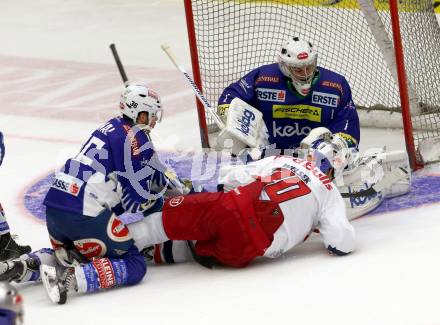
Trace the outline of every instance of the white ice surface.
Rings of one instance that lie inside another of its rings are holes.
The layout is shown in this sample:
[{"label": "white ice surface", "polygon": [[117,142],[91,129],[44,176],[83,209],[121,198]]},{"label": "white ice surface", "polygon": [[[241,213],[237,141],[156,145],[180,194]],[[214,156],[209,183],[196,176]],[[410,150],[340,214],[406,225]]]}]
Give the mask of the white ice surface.
[{"label": "white ice surface", "polygon": [[[440,260],[438,252],[440,245],[440,204],[362,218],[353,222],[357,235],[357,250],[343,259],[328,256],[318,237],[314,237],[281,259],[274,261],[260,261],[243,270],[224,269],[208,270],[193,263],[172,266],[150,267],[144,281],[139,285],[91,295],[72,297],[64,307],[51,304],[40,285],[20,286],[25,302],[26,324],[280,324],[409,324],[440,324]],[[0,73],[8,58],[44,59],[49,66],[57,61],[106,64],[104,68],[116,73],[110,84],[117,89],[120,83],[107,45],[115,41],[128,71],[138,71],[133,67],[156,68],[173,71],[172,66],[159,47],[162,42],[170,43],[186,68],[190,68],[182,1],[63,0],[3,1],[0,7]],[[30,215],[23,207],[23,194],[26,188],[59,166],[64,159],[76,151],[92,130],[105,121],[72,119],[67,115],[57,118],[39,116],[38,112],[25,114],[8,109],[8,102],[1,102],[0,127],[6,136],[7,155],[0,171],[0,199],[7,213],[12,230],[20,236],[20,241],[38,248],[50,245],[44,224]],[[195,110],[183,109],[165,119],[155,132],[161,149],[177,148],[183,150],[198,149],[199,142]],[[386,145],[389,149],[404,149],[402,130],[363,129],[361,148]],[[185,89],[184,83],[175,82],[169,88]],[[172,97],[164,101],[165,107],[173,107]],[[0,94],[9,86],[3,79]],[[192,101],[191,93],[183,91],[183,96]],[[108,102],[117,105],[117,98]],[[55,89],[48,88],[49,95]]]}]

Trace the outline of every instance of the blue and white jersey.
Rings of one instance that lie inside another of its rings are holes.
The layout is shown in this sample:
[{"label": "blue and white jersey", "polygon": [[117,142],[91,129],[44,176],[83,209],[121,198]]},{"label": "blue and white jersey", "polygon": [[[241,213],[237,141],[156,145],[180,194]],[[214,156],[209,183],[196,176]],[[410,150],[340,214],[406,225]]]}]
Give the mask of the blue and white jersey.
[{"label": "blue and white jersey", "polygon": [[64,166],[56,175],[55,179],[44,200],[44,204],[49,207],[93,217],[98,215],[105,209],[111,210],[118,215],[124,212],[140,212],[149,209],[154,209],[162,205],[161,193],[154,192],[151,188],[153,178],[158,179],[164,179],[162,173],[165,169],[159,160],[153,146],[149,135],[122,117],[112,119],[100,128],[94,131],[79,153],[73,158],[67,160]]},{"label": "blue and white jersey", "polygon": [[254,69],[238,81],[228,86],[223,92],[219,99],[218,108],[220,112],[225,111],[234,97],[238,97],[261,111],[269,133],[269,142],[276,145],[276,149],[288,149],[298,147],[300,143],[314,128],[323,126],[327,128],[333,133],[340,133],[357,146],[359,142],[360,134],[359,119],[352,98],[350,86],[344,77],[331,71],[318,66],[318,72],[313,80],[310,93],[306,96],[300,95],[294,88],[288,78],[283,75],[279,68],[277,62]]}]

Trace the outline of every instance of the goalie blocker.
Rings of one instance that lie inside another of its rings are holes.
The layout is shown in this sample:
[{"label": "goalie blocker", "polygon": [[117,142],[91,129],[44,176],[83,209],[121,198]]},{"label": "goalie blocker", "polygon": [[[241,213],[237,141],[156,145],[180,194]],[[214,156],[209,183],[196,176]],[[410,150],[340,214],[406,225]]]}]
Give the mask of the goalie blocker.
[{"label": "goalie blocker", "polygon": [[216,145],[217,149],[231,151],[232,154],[237,155],[244,149],[247,147],[261,149],[268,145],[268,140],[267,129],[263,120],[263,116],[261,112],[239,98],[234,98],[231,102],[226,114],[226,123],[225,128],[221,130],[216,140],[217,144]]}]

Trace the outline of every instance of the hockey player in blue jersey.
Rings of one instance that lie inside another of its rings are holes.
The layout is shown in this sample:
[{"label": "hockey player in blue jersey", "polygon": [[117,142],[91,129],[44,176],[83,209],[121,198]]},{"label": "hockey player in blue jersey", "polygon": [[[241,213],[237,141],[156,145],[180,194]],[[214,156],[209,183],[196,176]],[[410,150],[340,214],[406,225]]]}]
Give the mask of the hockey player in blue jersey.
[{"label": "hockey player in blue jersey", "polygon": [[[16,241],[11,237],[9,224],[8,224],[5,213],[1,204],[0,205],[0,261],[16,258],[23,254],[30,252],[31,250],[30,246],[22,246],[16,243]],[[2,131],[0,133],[0,165],[2,164],[5,153],[5,148]]]},{"label": "hockey player in blue jersey", "polygon": [[[162,113],[161,101],[154,91],[142,85],[133,84],[125,88],[121,96],[120,107],[122,116],[113,118],[100,128],[94,131],[77,155],[67,161],[56,177],[45,198],[47,227],[54,250],[44,249],[12,262],[0,264],[0,280],[13,280],[21,282],[36,280],[41,276],[46,288],[50,298],[56,303],[65,303],[69,291],[90,292],[118,286],[132,285],[141,281],[146,272],[146,265],[143,257],[136,247],[128,229],[117,216],[125,212],[150,214],[162,208],[164,194],[169,191],[179,191],[182,195],[186,193],[180,182],[165,175],[166,170],[159,160],[150,139],[149,132],[161,119]],[[38,268],[39,264],[44,264],[39,275]]]},{"label": "hockey player in blue jersey", "polygon": [[[287,149],[299,148],[303,139],[310,134],[312,130],[327,128],[326,135],[332,135],[327,143],[321,144],[325,136],[318,136],[312,144],[315,148],[319,146],[327,146],[320,151],[328,155],[328,147],[337,150],[348,148],[357,148],[360,138],[359,119],[352,98],[350,86],[345,78],[341,75],[317,65],[318,54],[311,43],[295,37],[286,41],[277,54],[275,63],[261,66],[249,72],[238,81],[228,86],[221,95],[218,102],[218,114],[227,119],[229,108],[234,109],[233,99],[239,98],[262,113],[262,119],[267,129],[267,135],[263,142],[271,148],[264,153],[271,155]],[[235,118],[240,122],[236,129],[249,130],[249,123],[255,123],[253,113],[247,113],[252,118]]]}]

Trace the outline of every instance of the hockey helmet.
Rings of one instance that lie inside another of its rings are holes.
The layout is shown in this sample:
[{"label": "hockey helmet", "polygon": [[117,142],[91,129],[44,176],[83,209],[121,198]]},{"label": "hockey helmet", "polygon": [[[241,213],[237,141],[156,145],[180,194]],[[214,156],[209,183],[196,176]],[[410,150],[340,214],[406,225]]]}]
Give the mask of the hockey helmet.
[{"label": "hockey helmet", "polygon": [[297,37],[293,37],[285,42],[280,51],[277,53],[276,60],[279,65],[280,69],[285,76],[291,79],[293,85],[300,95],[305,96],[309,94],[311,86],[317,67],[317,60],[318,54],[310,42],[301,40]]},{"label": "hockey helmet", "polygon": [[10,284],[6,282],[0,282],[0,324],[14,325],[18,325],[23,324],[23,300],[17,289]]},{"label": "hockey helmet", "polygon": [[153,90],[143,85],[139,84],[129,84],[124,90],[121,95],[120,102],[120,107],[122,114],[129,118],[135,123],[140,112],[148,112],[149,122],[150,125],[153,121],[160,122],[162,118],[162,113],[163,113],[161,101],[159,95]]}]

